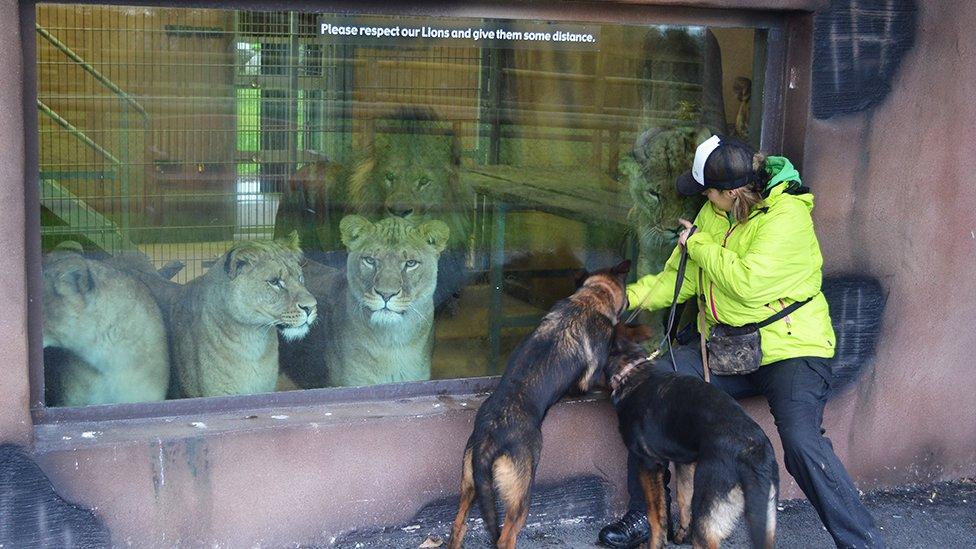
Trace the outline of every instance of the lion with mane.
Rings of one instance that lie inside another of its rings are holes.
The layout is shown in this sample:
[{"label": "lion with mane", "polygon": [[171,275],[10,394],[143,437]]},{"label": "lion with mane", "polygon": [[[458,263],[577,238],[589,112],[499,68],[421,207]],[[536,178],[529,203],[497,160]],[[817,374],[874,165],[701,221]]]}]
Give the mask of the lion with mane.
[{"label": "lion with mane", "polygon": [[334,162],[322,161],[308,164],[295,173],[287,185],[276,217],[275,235],[297,230],[306,238],[304,249],[310,258],[338,268],[344,263],[341,256],[332,252],[342,248],[339,220],[351,213],[376,222],[387,217],[400,217],[418,226],[426,221],[439,220],[449,227],[450,239],[439,261],[438,280],[434,301],[439,305],[458,292],[467,281],[466,258],[472,232],[471,220],[474,207],[474,193],[460,178],[460,151],[457,137],[430,109],[406,106],[374,122],[376,129],[350,170]]}]

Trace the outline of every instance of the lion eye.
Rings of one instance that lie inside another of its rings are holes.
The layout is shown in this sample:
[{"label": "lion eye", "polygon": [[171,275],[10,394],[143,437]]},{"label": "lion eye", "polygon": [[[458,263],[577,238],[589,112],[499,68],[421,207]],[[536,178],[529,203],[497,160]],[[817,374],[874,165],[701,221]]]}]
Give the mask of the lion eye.
[{"label": "lion eye", "polygon": [[384,175],[384,182],[387,187],[391,187],[396,180],[396,175],[392,172],[386,172]]},{"label": "lion eye", "polygon": [[280,289],[284,289],[284,284],[281,278],[276,277],[267,281],[270,286]]},{"label": "lion eye", "polygon": [[419,266],[420,262],[412,259],[405,262],[405,265],[407,269],[413,269]]},{"label": "lion eye", "polygon": [[417,185],[418,190],[419,189],[423,189],[424,188],[431,183],[431,179],[425,176],[423,176],[418,180]]},{"label": "lion eye", "polygon": [[304,284],[305,280],[305,278],[303,274],[300,274],[298,278],[300,283],[300,284]]},{"label": "lion eye", "polygon": [[372,266],[371,267],[375,265],[375,259],[369,256],[363,256],[362,259],[363,263],[368,266]]}]

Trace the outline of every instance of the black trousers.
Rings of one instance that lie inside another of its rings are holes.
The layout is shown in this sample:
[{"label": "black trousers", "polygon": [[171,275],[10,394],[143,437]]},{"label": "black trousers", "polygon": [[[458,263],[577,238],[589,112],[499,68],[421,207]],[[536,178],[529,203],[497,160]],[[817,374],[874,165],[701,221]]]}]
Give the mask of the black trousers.
[{"label": "black trousers", "polygon": [[[886,545],[871,515],[860,501],[858,492],[834,450],[822,427],[823,413],[829,387],[830,371],[826,359],[805,357],[768,364],[751,374],[736,376],[710,376],[711,383],[736,399],[762,394],[766,397],[783,445],[786,469],[794,478],[819,515],[823,523],[839,548],[881,548]],[[673,349],[678,373],[704,378],[700,349],[696,344]],[[629,508],[644,511],[646,507],[633,460],[628,458],[628,490],[630,498]],[[666,355],[656,361],[652,367],[671,369],[671,358]]]}]

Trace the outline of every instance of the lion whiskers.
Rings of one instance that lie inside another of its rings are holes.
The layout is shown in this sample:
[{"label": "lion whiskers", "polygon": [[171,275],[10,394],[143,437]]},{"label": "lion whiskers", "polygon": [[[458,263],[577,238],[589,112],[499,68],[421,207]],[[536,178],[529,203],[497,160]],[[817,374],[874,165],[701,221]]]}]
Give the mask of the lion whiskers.
[{"label": "lion whiskers", "polygon": [[411,304],[412,305],[408,305],[406,311],[412,311],[424,321],[428,327],[433,327],[431,319],[421,311]]}]

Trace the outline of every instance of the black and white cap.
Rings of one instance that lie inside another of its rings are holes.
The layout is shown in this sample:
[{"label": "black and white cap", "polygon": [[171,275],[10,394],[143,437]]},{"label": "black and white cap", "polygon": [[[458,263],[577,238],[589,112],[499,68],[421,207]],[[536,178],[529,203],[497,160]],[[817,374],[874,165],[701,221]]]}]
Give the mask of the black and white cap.
[{"label": "black and white cap", "polygon": [[692,169],[680,175],[676,181],[677,192],[684,196],[692,196],[700,194],[707,188],[726,190],[738,188],[748,184],[753,179],[752,162],[754,151],[746,144],[736,139],[714,135],[697,146]]}]

